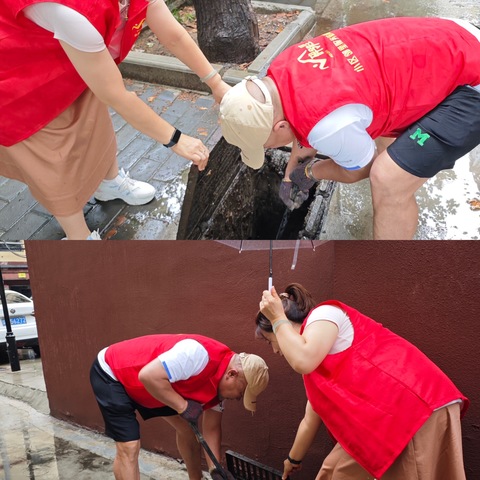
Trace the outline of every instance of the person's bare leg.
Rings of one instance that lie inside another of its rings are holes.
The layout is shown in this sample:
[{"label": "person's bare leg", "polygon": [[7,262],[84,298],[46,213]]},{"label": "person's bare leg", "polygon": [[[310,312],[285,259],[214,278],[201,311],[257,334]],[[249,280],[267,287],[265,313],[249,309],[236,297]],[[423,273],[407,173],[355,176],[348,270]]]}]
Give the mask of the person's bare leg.
[{"label": "person's bare leg", "polygon": [[370,173],[370,181],[371,185],[374,216],[373,224],[374,239],[406,240],[412,239],[416,231],[418,223],[418,207],[415,197],[416,192],[428,179],[414,176],[404,170],[395,163],[385,150],[374,160]]},{"label": "person's bare leg", "polygon": [[202,480],[201,453],[201,447],[192,429],[184,419],[178,416],[173,416],[169,417],[161,417],[176,429],[176,435],[177,447],[185,463],[188,472],[189,480]]},{"label": "person's bare leg", "polygon": [[83,211],[81,211],[69,216],[55,216],[55,217],[64,231],[68,240],[85,240],[89,236],[91,232],[86,223]]},{"label": "person's bare leg", "polygon": [[377,148],[377,155],[379,155],[389,147],[395,140],[395,138],[385,137],[377,137],[379,138],[375,139],[375,143]]},{"label": "person's bare leg", "polygon": [[116,442],[116,454],[113,465],[113,472],[116,480],[139,480],[140,478],[138,459],[140,447],[140,440],[134,440],[136,441],[122,442]]},{"label": "person's bare leg", "polygon": [[116,157],[115,158],[110,168],[105,176],[104,180],[113,180],[118,175],[119,171],[118,161]]}]

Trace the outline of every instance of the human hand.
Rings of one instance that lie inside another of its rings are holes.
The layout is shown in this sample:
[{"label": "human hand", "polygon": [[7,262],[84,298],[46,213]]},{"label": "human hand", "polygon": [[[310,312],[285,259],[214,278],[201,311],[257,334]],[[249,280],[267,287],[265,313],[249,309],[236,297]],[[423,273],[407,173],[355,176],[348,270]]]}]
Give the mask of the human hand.
[{"label": "human hand", "polygon": [[191,423],[197,423],[200,416],[203,412],[203,408],[201,404],[195,401],[191,400],[187,400],[187,408],[178,414],[187,421]]},{"label": "human hand", "polygon": [[294,184],[298,186],[299,190],[304,192],[308,192],[313,185],[318,182],[308,177],[305,172],[307,166],[313,162],[316,162],[316,160],[310,157],[305,159],[305,161],[301,163],[291,172],[289,176],[291,180]]},{"label": "human hand", "polygon": [[297,465],[293,464],[287,459],[285,459],[284,462],[284,470],[282,476],[282,480],[285,480],[291,474],[301,470],[302,466],[301,464]]},{"label": "human hand", "polygon": [[200,140],[182,133],[177,144],[170,149],[175,152],[175,153],[193,162],[198,167],[199,171],[203,171],[208,163],[209,153],[208,149]]},{"label": "human hand", "polygon": [[279,192],[279,196],[280,198],[289,210],[293,210],[299,208],[308,197],[309,195],[308,191],[304,192],[298,189],[297,186],[290,181],[283,179],[280,185]]},{"label": "human hand", "polygon": [[275,287],[271,287],[271,291],[265,290],[263,293],[262,298],[259,305],[261,313],[273,324],[277,320],[285,318],[285,314],[282,302],[276,291]]},{"label": "human hand", "polygon": [[[210,475],[212,479],[213,480],[222,480],[225,478],[224,477],[217,468],[215,468],[210,471]],[[227,480],[235,480],[235,477],[228,471],[224,469],[224,473],[225,472],[227,476]]]},{"label": "human hand", "polygon": [[281,182],[279,190],[279,196],[288,209],[293,210],[294,206],[293,201],[291,197],[292,191],[292,182],[284,179]]}]

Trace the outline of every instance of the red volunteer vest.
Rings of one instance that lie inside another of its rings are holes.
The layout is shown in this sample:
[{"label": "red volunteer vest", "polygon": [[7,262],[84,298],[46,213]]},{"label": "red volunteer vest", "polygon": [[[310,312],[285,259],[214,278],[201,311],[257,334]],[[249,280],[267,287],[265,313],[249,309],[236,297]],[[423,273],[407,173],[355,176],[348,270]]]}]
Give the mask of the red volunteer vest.
[{"label": "red volunteer vest", "polygon": [[[24,17],[22,10],[27,6],[40,2],[42,0],[1,0],[0,5],[0,145],[10,146],[23,140],[40,130],[74,102],[87,87],[74,68],[58,42],[52,34]],[[100,33],[108,46],[116,28],[120,23],[118,0],[98,0],[94,1],[76,0],[54,0],[58,3],[71,7],[86,17]],[[147,0],[131,0],[128,18],[123,35],[119,61],[123,60],[130,50],[140,32],[146,16]]]},{"label": "red volunteer vest", "polygon": [[300,142],[309,147],[307,137],[312,128],[325,116],[341,106],[352,103],[366,104],[373,112],[373,120],[367,131],[374,139],[380,136],[396,136],[442,101],[460,85],[480,85],[480,43],[476,37],[451,20],[432,18],[392,18],[367,22],[326,33],[288,48],[273,61],[267,73],[275,82],[280,94],[285,115]]},{"label": "red volunteer vest", "polygon": [[218,394],[218,385],[234,353],[225,345],[213,339],[199,335],[175,334],[159,334],[140,337],[114,344],[108,347],[105,356],[105,360],[112,370],[118,380],[124,387],[128,395],[136,402],[148,408],[154,408],[164,406],[161,402],[154,398],[145,388],[138,378],[138,374],[143,367],[161,354],[167,351],[180,341],[186,339],[192,339],[197,341],[205,347],[209,356],[209,362],[201,373],[187,380],[172,383],[172,388],[183,397],[204,404],[205,410],[219,403]]},{"label": "red volunteer vest", "polygon": [[[303,377],[308,399],[314,410],[322,419],[335,440],[364,468],[376,478],[380,478],[391,465],[435,409],[457,399],[463,399],[462,416],[466,411],[469,402],[446,375],[425,355],[413,345],[365,315],[342,303],[334,300],[321,303],[341,307],[349,316],[354,328],[354,339],[351,347],[340,353],[328,355],[315,371]],[[300,332],[305,328],[307,317]]]}]

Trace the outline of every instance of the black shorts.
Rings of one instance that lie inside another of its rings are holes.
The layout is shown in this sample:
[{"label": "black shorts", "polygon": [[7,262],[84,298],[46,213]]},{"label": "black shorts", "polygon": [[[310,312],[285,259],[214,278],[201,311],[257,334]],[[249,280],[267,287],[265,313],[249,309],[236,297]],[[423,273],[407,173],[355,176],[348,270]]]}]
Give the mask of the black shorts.
[{"label": "black shorts", "polygon": [[126,442],[140,439],[140,430],[136,415],[137,410],[143,419],[147,420],[154,417],[165,416],[172,416],[178,414],[175,410],[167,406],[156,408],[147,408],[140,405],[133,401],[127,394],[122,384],[109,376],[101,367],[96,358],[91,368],[90,375],[90,380],[94,393],[105,423],[105,434],[117,442]]},{"label": "black shorts", "polygon": [[453,168],[456,161],[480,144],[480,92],[470,87],[460,86],[440,104],[411,126],[396,139],[387,149],[388,154],[402,169],[417,177],[430,178],[442,170]]}]

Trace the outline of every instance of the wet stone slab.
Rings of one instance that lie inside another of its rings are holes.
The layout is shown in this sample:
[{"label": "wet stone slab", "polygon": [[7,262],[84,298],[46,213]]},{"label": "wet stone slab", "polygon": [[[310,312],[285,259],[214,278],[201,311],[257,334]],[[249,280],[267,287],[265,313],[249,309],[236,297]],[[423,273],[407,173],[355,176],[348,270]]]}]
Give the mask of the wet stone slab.
[{"label": "wet stone slab", "polygon": [[[114,442],[104,436],[61,421],[35,410],[23,402],[0,396],[0,478],[7,480],[31,480],[36,479],[61,480],[72,478],[79,480],[109,480],[113,478],[112,468],[115,451]],[[188,478],[185,467],[176,460],[141,450],[140,461],[141,480],[185,480]]]}]

